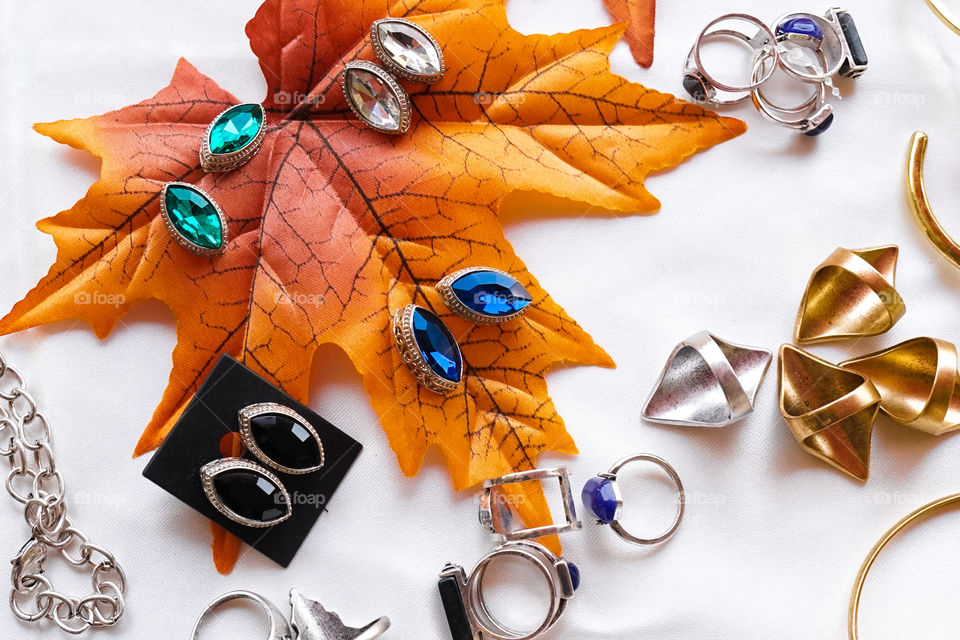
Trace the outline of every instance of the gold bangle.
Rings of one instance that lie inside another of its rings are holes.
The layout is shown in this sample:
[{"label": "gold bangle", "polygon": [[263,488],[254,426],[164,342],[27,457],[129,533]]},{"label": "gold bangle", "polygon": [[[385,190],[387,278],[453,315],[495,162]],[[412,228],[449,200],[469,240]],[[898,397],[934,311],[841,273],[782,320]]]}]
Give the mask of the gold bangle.
[{"label": "gold bangle", "polygon": [[910,201],[918,222],[928,237],[941,253],[960,268],[960,246],[941,225],[933,213],[926,195],[923,174],[924,161],[928,140],[928,135],[921,131],[916,131],[912,137],[908,156],[907,171],[907,181]]},{"label": "gold bangle", "polygon": [[903,530],[912,524],[946,507],[960,502],[960,492],[939,499],[923,506],[908,515],[891,528],[875,545],[861,566],[851,594],[848,616],[848,640],[859,640],[858,619],[861,596],[866,578],[875,561],[879,554],[892,539]]},{"label": "gold bangle", "polygon": [[960,18],[951,10],[946,6],[942,0],[927,0],[927,3],[937,16],[952,30],[956,33],[960,35]]}]

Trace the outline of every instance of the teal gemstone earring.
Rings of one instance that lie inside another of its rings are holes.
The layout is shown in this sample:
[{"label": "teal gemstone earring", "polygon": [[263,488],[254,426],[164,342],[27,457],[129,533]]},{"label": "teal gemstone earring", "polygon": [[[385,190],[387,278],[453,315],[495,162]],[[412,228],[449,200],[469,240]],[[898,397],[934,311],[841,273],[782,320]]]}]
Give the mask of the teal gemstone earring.
[{"label": "teal gemstone earring", "polygon": [[224,172],[240,167],[251,159],[259,150],[264,136],[265,124],[265,112],[261,104],[245,103],[230,107],[219,114],[208,127],[204,135],[200,151],[200,160],[202,168],[208,172]]},{"label": "teal gemstone earring", "polygon": [[226,248],[228,229],[225,216],[219,206],[210,195],[195,185],[181,182],[169,182],[164,185],[161,193],[160,204],[161,214],[168,230],[179,244],[196,255],[207,257],[215,257],[223,254]]}]

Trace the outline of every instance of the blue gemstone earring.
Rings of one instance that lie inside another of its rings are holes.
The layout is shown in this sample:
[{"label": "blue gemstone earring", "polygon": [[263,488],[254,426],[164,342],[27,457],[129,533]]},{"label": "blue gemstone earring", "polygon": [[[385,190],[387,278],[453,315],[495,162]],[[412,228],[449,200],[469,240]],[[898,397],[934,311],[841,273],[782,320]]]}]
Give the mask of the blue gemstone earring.
[{"label": "blue gemstone earring", "polygon": [[456,340],[440,318],[428,310],[410,303],[394,315],[393,330],[395,342],[404,362],[422,385],[434,392],[445,394],[453,391],[460,387],[463,370],[462,356]]},{"label": "blue gemstone earring", "polygon": [[504,322],[520,316],[532,302],[532,296],[520,282],[508,273],[489,267],[469,267],[450,274],[438,282],[436,288],[444,302],[454,313],[475,323],[490,324]]}]

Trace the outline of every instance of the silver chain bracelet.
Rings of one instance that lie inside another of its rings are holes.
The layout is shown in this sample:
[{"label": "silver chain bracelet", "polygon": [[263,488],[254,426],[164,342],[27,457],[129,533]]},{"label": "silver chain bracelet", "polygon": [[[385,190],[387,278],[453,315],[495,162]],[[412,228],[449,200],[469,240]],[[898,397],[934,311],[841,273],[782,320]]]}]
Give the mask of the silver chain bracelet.
[{"label": "silver chain bracelet", "polygon": [[[12,561],[10,605],[13,612],[21,621],[34,622],[47,618],[68,633],[79,634],[90,628],[109,627],[117,623],[124,612],[125,576],[118,562],[110,552],[88,540],[68,519],[63,478],[56,468],[50,443],[50,427],[44,415],[38,411],[35,401],[26,390],[23,376],[5,361],[0,353],[0,396],[5,402],[0,402],[0,456],[8,458],[11,468],[4,482],[8,493],[18,502],[24,505],[24,517],[33,534]],[[45,562],[50,549],[56,550],[67,563],[78,568],[90,567],[93,594],[82,598],[73,597],[54,590],[50,581],[43,575]]]}]

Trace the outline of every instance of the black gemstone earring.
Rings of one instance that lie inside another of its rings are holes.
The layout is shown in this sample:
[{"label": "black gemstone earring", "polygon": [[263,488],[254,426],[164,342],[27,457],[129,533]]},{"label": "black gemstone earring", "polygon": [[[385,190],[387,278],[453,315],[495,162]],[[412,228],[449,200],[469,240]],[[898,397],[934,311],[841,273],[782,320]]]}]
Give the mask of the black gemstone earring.
[{"label": "black gemstone earring", "polygon": [[324,450],[322,442],[316,431],[305,418],[286,406],[274,403],[259,403],[245,407],[239,411],[240,434],[245,446],[254,456],[265,464],[281,472],[289,474],[305,474],[320,470],[324,465]]},{"label": "black gemstone earring", "polygon": [[273,474],[259,465],[243,458],[229,457],[212,461],[204,465],[200,471],[203,490],[212,505],[227,518],[245,526],[263,528],[278,524],[288,519],[292,514],[290,496],[280,480]]},{"label": "black gemstone earring", "polygon": [[[293,514],[289,493],[278,477],[262,466],[244,458],[229,457],[212,461],[203,466],[200,471],[203,490],[211,504],[227,518],[249,527],[269,527],[283,522]],[[324,464],[324,451],[322,442],[316,431],[305,418],[290,408],[276,403],[257,403],[239,410],[240,435],[245,447],[260,461],[278,471],[289,474],[305,474],[321,469]]]}]

